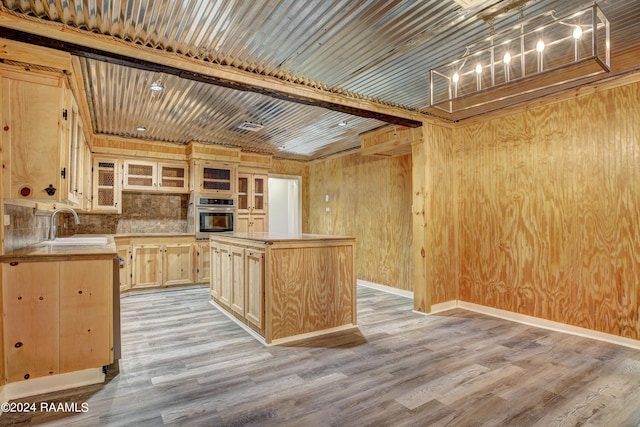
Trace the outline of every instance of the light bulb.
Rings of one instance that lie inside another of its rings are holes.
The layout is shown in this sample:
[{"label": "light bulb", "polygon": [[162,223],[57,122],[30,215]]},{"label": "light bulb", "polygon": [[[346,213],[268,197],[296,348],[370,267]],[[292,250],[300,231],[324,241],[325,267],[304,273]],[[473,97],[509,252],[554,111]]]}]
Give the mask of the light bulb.
[{"label": "light bulb", "polygon": [[582,36],[583,32],[581,27],[580,26],[576,26],[573,32],[573,38],[577,40],[579,40]]},{"label": "light bulb", "polygon": [[458,83],[460,77],[458,73],[456,72],[455,72],[452,77],[452,79],[454,83]]},{"label": "light bulb", "polygon": [[511,56],[509,52],[506,52],[503,58],[504,65],[505,64],[509,64],[511,61]]},{"label": "light bulb", "polygon": [[483,68],[481,64],[477,64],[475,68],[475,72],[478,74],[481,74]]},{"label": "light bulb", "polygon": [[536,45],[536,50],[541,53],[544,51],[545,47],[545,43],[541,40],[539,40]]}]

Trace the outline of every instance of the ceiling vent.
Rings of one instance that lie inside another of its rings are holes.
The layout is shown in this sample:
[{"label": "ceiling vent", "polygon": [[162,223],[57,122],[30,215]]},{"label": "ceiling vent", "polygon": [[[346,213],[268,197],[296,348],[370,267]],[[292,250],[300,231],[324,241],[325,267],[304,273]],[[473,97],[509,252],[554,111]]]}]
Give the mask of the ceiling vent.
[{"label": "ceiling vent", "polygon": [[486,1],[487,0],[454,0],[454,2],[461,6],[463,9],[467,9],[475,7],[480,5]]},{"label": "ceiling vent", "polygon": [[238,126],[238,128],[244,130],[254,132],[261,130],[264,126],[260,124],[246,121],[243,122],[243,123]]}]

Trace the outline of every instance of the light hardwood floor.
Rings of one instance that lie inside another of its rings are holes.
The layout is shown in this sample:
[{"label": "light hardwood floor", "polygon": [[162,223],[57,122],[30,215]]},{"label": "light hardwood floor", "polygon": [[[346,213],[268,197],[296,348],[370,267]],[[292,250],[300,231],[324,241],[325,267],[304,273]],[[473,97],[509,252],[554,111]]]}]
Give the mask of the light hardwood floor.
[{"label": "light hardwood floor", "polygon": [[513,323],[457,309],[440,315],[426,316],[413,313],[411,300],[358,286],[358,316],[361,333],[342,334],[286,347],[264,347],[208,304],[208,288],[196,287],[132,295],[122,300],[123,352],[119,373],[105,384],[23,399],[27,402],[87,402],[89,412],[77,414],[42,413],[1,415],[0,425],[111,426],[205,425],[210,426],[505,426],[640,426],[640,352],[628,348]]}]

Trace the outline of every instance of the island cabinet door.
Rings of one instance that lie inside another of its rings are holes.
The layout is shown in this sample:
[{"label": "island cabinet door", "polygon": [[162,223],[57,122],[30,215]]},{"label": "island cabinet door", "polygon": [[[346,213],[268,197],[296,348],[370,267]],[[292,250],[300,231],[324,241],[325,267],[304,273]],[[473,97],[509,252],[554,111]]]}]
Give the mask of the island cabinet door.
[{"label": "island cabinet door", "polygon": [[260,329],[263,329],[264,309],[264,262],[265,252],[253,249],[246,249],[245,253],[246,265],[246,281],[245,316],[246,320]]},{"label": "island cabinet door", "polygon": [[231,283],[231,258],[230,247],[226,245],[219,245],[218,249],[220,253],[220,286],[219,290],[218,301],[230,308],[232,288]]},{"label": "island cabinet door", "polygon": [[245,250],[241,248],[231,246],[230,249],[231,271],[231,309],[240,315],[244,315],[245,311],[245,278],[244,276],[245,272],[244,265],[245,261],[244,256]]},{"label": "island cabinet door", "polygon": [[221,273],[222,275],[221,266],[222,258],[220,249],[220,245],[219,245],[211,241],[210,246],[210,266],[211,270],[210,277],[210,294],[212,299],[217,300],[219,299],[221,290],[221,279],[222,281]]},{"label": "island cabinet door", "polygon": [[39,377],[59,374],[59,262],[22,262],[15,265],[2,264],[4,333],[5,374],[7,382],[14,382]]}]

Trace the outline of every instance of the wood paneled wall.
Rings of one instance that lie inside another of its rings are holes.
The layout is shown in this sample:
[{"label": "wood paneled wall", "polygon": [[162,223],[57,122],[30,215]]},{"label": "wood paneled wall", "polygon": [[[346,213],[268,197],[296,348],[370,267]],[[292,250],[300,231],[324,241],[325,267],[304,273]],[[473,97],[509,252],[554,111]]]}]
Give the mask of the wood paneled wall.
[{"label": "wood paneled wall", "polygon": [[[425,241],[426,280],[429,285],[426,301],[427,306],[457,299],[457,292],[458,262],[456,224],[457,213],[456,208],[455,173],[455,144],[453,128],[424,123],[423,127],[424,187],[425,199],[424,203],[426,236]],[[417,310],[422,310],[422,306],[415,305]]]},{"label": "wood paneled wall", "polygon": [[455,153],[457,172],[459,267],[459,299],[470,302],[640,340],[640,84],[636,83],[603,92],[456,129]]},{"label": "wood paneled wall", "polygon": [[[310,197],[309,232],[352,236],[356,238],[356,264],[357,278],[406,290],[412,291],[412,263],[411,188],[411,155],[384,159],[352,155],[311,163],[310,168]],[[324,201],[327,194],[330,201]]]}]

